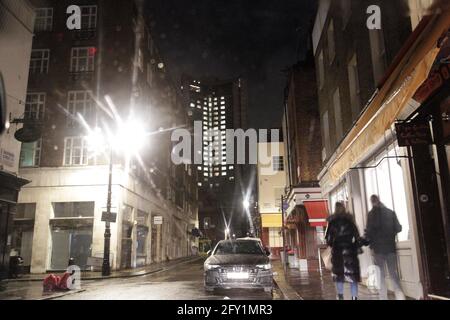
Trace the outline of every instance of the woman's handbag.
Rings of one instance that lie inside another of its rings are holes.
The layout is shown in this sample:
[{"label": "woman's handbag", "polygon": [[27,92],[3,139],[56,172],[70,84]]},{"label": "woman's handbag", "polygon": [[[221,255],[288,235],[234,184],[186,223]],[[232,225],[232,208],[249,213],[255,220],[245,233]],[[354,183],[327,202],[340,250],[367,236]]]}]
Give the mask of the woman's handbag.
[{"label": "woman's handbag", "polygon": [[323,261],[325,269],[329,270],[330,271],[332,270],[332,266],[331,257],[332,256],[331,247],[328,247],[321,252],[321,257]]}]

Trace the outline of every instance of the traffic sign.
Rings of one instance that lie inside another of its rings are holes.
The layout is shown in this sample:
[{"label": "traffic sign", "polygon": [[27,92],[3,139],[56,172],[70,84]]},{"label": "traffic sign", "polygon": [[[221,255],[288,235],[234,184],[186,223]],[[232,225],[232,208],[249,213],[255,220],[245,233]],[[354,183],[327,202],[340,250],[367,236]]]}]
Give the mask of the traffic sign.
[{"label": "traffic sign", "polygon": [[110,212],[112,213],[108,214],[108,212],[103,211],[105,212],[102,212],[102,217],[101,221],[105,222],[116,223],[117,215],[117,213]]}]

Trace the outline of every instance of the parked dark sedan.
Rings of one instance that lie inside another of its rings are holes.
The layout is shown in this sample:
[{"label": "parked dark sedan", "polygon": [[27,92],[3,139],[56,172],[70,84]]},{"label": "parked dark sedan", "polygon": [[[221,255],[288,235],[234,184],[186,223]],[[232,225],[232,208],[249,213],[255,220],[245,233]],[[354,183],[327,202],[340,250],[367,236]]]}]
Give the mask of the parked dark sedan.
[{"label": "parked dark sedan", "polygon": [[236,240],[224,240],[219,242],[204,263],[204,278],[205,288],[208,292],[218,288],[225,289],[241,288],[244,289],[264,289],[264,291],[272,293],[273,287],[273,275],[268,253],[261,245],[260,240],[250,239],[240,239]]}]

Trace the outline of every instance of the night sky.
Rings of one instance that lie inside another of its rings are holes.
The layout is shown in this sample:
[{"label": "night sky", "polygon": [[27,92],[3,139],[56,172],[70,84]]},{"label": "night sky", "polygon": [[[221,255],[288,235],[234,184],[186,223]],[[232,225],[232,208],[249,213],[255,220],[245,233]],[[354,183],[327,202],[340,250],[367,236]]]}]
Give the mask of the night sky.
[{"label": "night sky", "polygon": [[286,85],[286,78],[282,70],[293,64],[305,55],[314,14],[315,0],[159,0],[148,1],[153,18],[153,27],[155,39],[173,79],[178,84],[183,73],[200,78],[204,77],[226,79],[241,76],[247,78],[249,85],[249,109],[248,122],[250,127],[259,128],[280,127],[281,121],[284,89]]}]

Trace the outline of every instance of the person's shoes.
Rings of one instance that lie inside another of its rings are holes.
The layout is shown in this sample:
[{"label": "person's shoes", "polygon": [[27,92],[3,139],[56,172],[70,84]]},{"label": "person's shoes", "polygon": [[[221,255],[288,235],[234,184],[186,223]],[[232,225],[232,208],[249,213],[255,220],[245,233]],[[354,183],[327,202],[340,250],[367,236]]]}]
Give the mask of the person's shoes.
[{"label": "person's shoes", "polygon": [[352,297],[352,300],[358,300],[358,297]]},{"label": "person's shoes", "polygon": [[337,296],[337,300],[344,300],[344,295],[342,294],[338,294]]}]

